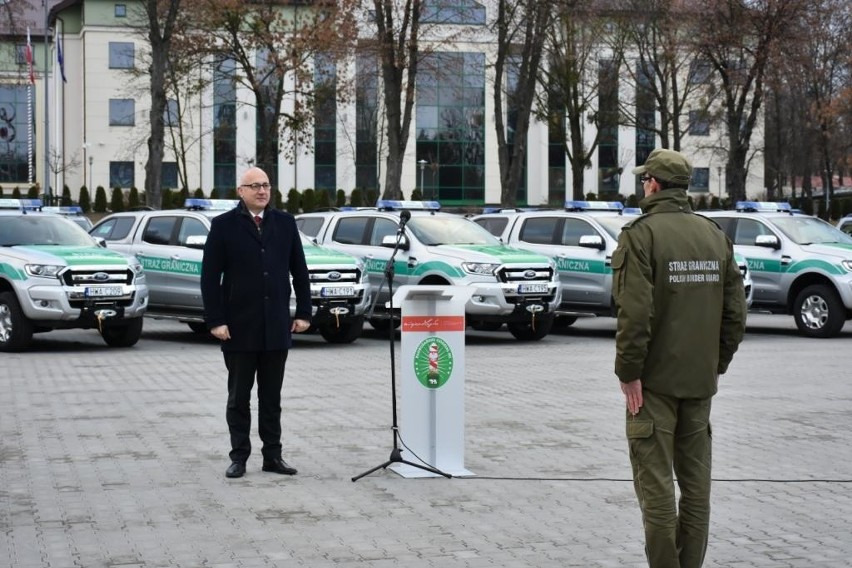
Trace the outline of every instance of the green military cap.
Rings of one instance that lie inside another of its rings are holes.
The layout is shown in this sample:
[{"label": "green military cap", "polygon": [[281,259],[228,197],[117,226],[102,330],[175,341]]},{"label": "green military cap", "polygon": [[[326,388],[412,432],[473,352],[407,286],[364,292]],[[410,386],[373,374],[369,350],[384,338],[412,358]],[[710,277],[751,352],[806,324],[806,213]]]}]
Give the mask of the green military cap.
[{"label": "green military cap", "polygon": [[636,175],[647,174],[659,180],[674,184],[683,185],[685,186],[689,184],[692,170],[692,166],[685,156],[679,152],[667,149],[658,148],[652,151],[643,165],[633,169],[632,173]]}]

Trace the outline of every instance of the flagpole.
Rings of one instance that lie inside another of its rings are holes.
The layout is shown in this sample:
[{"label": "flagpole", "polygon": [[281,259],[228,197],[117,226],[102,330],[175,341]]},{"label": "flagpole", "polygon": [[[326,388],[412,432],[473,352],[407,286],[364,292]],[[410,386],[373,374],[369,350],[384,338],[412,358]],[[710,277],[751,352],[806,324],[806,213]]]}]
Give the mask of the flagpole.
[{"label": "flagpole", "polygon": [[33,186],[34,172],[34,155],[33,140],[34,134],[33,111],[33,72],[32,68],[33,56],[30,35],[30,28],[27,26],[27,34],[26,57],[28,66],[27,75],[27,151],[28,173],[28,187]]},{"label": "flagpole", "polygon": [[50,157],[49,114],[49,84],[48,80],[49,62],[49,35],[48,5],[47,0],[43,0],[44,12],[44,109],[45,116],[44,121],[44,138],[45,142],[44,147],[44,173],[43,177],[45,186],[44,189],[47,205],[53,205],[52,192],[51,190],[49,161]]}]

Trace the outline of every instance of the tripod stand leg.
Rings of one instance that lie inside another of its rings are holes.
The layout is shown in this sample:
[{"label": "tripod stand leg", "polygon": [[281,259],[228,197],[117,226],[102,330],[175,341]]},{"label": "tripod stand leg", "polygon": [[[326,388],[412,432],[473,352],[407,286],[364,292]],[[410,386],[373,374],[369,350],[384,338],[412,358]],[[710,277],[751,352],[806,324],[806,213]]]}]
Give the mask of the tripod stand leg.
[{"label": "tripod stand leg", "polygon": [[392,460],[388,460],[388,461],[360,474],[356,476],[351,478],[351,481],[354,482],[380,469],[385,469],[394,462]]}]

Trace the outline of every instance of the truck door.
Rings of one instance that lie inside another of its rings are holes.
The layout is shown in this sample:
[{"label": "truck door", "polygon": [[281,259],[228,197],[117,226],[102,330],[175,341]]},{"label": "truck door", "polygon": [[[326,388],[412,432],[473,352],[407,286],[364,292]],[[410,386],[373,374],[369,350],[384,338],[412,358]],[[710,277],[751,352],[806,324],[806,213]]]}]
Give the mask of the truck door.
[{"label": "truck door", "polygon": [[133,251],[144,267],[149,290],[149,302],[151,306],[175,306],[181,295],[177,291],[177,280],[174,272],[175,266],[172,261],[172,257],[179,252],[173,244],[180,219],[176,216],[153,216],[146,219],[140,238],[134,242]]},{"label": "truck door", "polygon": [[783,243],[782,238],[773,231],[762,220],[750,218],[738,217],[733,228],[733,242],[737,251],[745,257],[752,277],[754,290],[753,303],[785,304],[786,300],[781,293],[781,278],[785,270],[786,263],[781,250],[755,245],[756,238],[761,235],[773,235]]},{"label": "truck door", "polygon": [[187,216],[182,218],[180,224],[175,245],[172,249],[170,258],[173,269],[172,276],[173,292],[176,303],[175,307],[199,312],[203,310],[203,304],[200,289],[200,279],[203,250],[201,249],[186,247],[187,239],[192,236],[208,236],[209,228],[200,220],[194,217]]}]

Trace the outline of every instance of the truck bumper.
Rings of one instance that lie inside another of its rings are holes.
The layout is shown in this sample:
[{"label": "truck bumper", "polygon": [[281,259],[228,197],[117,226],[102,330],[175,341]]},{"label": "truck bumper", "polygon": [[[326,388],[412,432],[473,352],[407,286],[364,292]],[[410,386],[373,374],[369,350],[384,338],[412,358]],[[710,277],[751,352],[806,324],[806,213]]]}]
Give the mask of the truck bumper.
[{"label": "truck bumper", "polygon": [[72,290],[63,286],[33,286],[26,289],[24,294],[19,296],[24,314],[37,325],[41,322],[65,322],[70,325],[78,321],[83,327],[98,319],[98,313],[105,319],[120,319],[142,317],[148,305],[148,290],[145,284],[132,286],[124,285],[122,296],[105,298],[77,298],[71,296]]},{"label": "truck bumper", "polygon": [[554,312],[561,302],[561,289],[558,282],[548,282],[548,293],[544,295],[528,295],[518,294],[514,286],[503,284],[476,284],[476,291],[466,305],[466,315],[472,320],[509,322],[518,321],[528,321],[535,317]]}]

